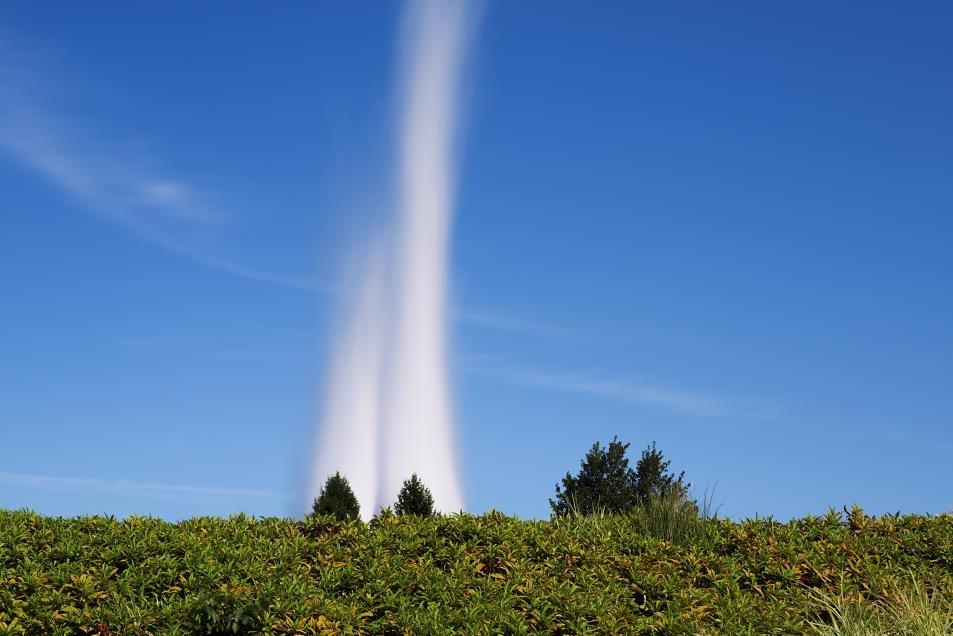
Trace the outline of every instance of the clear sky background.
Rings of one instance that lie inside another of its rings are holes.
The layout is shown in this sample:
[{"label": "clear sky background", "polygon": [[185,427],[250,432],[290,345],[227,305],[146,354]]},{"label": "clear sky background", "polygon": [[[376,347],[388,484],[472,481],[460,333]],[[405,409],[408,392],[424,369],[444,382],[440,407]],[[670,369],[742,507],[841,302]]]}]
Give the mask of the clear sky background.
[{"label": "clear sky background", "polygon": [[[652,440],[699,491],[714,487],[721,515],[794,517],[858,502],[870,512],[942,512],[953,508],[953,9],[951,3],[599,3],[493,2],[486,5],[469,73],[453,248],[453,368],[467,508],[546,518],[555,483],[598,441],[628,440],[633,461]],[[58,515],[296,515],[323,384],[343,248],[374,217],[393,170],[398,4],[387,2],[270,4],[5,2],[0,14],[0,506]]]}]

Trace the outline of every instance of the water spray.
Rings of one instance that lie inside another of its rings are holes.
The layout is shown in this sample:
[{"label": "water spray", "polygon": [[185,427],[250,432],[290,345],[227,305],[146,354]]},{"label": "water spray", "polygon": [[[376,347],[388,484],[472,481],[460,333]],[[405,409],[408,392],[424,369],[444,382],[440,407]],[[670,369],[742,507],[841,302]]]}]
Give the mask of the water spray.
[{"label": "water spray", "polygon": [[454,513],[463,509],[463,497],[455,446],[455,427],[448,364],[448,252],[455,188],[459,82],[474,10],[461,0],[421,0],[408,3],[402,32],[397,181],[393,232],[382,240],[370,240],[357,281],[347,287],[342,322],[333,343],[321,430],[315,451],[309,493],[316,497],[328,476],[338,470],[348,478],[360,503],[362,517],[368,519],[381,507],[393,504],[403,481],[416,472],[433,493],[437,510]]}]

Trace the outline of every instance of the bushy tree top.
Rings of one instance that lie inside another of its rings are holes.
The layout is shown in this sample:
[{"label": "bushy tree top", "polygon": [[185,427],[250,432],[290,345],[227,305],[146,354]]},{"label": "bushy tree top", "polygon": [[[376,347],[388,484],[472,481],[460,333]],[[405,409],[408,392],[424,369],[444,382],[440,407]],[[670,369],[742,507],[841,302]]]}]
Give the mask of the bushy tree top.
[{"label": "bushy tree top", "polygon": [[337,472],[328,478],[318,497],[314,501],[312,512],[312,516],[332,516],[341,521],[360,518],[360,507],[357,499],[347,479]]},{"label": "bushy tree top", "polygon": [[434,501],[431,492],[423,483],[415,472],[410,478],[404,482],[393,510],[398,515],[409,515],[429,517],[434,515]]},{"label": "bushy tree top", "polygon": [[604,449],[598,441],[594,444],[581,462],[579,473],[575,476],[567,472],[560,485],[556,484],[556,498],[548,500],[554,515],[563,516],[571,513],[585,515],[619,513],[647,503],[650,497],[657,495],[666,495],[678,490],[680,496],[686,490],[682,482],[684,473],[676,476],[666,472],[670,463],[664,460],[661,452],[656,449],[654,442],[644,450],[634,470],[630,467],[626,452],[630,444],[621,442],[616,436]]},{"label": "bushy tree top", "polygon": [[684,470],[676,476],[668,471],[670,460],[664,460],[662,452],[657,450],[654,440],[651,445],[643,450],[640,458],[636,466],[636,494],[639,504],[645,505],[652,496],[685,495],[688,487],[684,482]]}]

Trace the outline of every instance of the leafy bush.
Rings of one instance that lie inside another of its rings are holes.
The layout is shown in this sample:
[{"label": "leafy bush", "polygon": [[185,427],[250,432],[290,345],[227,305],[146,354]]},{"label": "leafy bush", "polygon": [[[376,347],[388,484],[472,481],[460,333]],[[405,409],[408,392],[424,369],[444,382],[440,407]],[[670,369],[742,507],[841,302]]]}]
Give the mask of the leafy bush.
[{"label": "leafy bush", "polygon": [[246,517],[193,519],[173,524],[151,518],[49,518],[27,512],[0,511],[0,634],[146,634],[223,633],[306,634],[483,633],[806,634],[819,621],[831,627],[835,619],[814,609],[817,594],[838,594],[876,604],[882,617],[905,605],[895,597],[906,592],[912,611],[903,610],[905,624],[914,625],[915,616],[949,617],[953,586],[953,517],[894,516],[870,517],[857,509],[782,523],[767,518],[743,522],[709,519],[710,543],[686,547],[633,529],[635,517],[618,515],[564,516],[547,521],[524,521],[500,514],[422,517],[385,515],[368,524],[320,518],[303,521]]},{"label": "leafy bush", "polygon": [[346,478],[337,472],[328,478],[318,497],[314,501],[311,516],[330,516],[340,521],[346,521],[352,519],[358,519],[360,515],[360,505]]},{"label": "leafy bush", "polygon": [[398,515],[409,515],[425,517],[430,517],[434,515],[434,501],[431,492],[423,483],[415,472],[410,479],[404,481],[393,511]]},{"label": "leafy bush", "polygon": [[190,608],[191,622],[197,633],[218,636],[233,634],[246,634],[261,628],[261,614],[268,606],[267,602],[253,596],[252,591],[247,587],[223,584],[216,591],[208,592],[203,590],[198,593]]}]

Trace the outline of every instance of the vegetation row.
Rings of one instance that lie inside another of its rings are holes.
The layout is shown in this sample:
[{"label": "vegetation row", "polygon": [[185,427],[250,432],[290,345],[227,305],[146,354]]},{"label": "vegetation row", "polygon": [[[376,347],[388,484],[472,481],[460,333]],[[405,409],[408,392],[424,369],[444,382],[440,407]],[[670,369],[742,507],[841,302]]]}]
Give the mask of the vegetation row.
[{"label": "vegetation row", "polygon": [[[551,520],[521,520],[493,512],[481,516],[413,514],[428,498],[401,498],[396,511],[386,511],[365,523],[350,514],[341,519],[322,511],[303,520],[245,517],[197,518],[175,524],[152,518],[52,518],[25,511],[0,511],[0,634],[501,634],[543,633],[558,634],[949,634],[953,617],[953,519],[949,516],[868,516],[858,508],[781,523],[769,518],[736,522],[718,518],[687,497],[681,475],[671,475],[655,447],[645,449],[649,462],[630,472],[616,440],[608,447],[593,446],[575,477],[568,474],[557,489]],[[603,492],[603,480],[621,466],[622,482]],[[413,477],[404,487],[422,496],[426,487]]]}]

